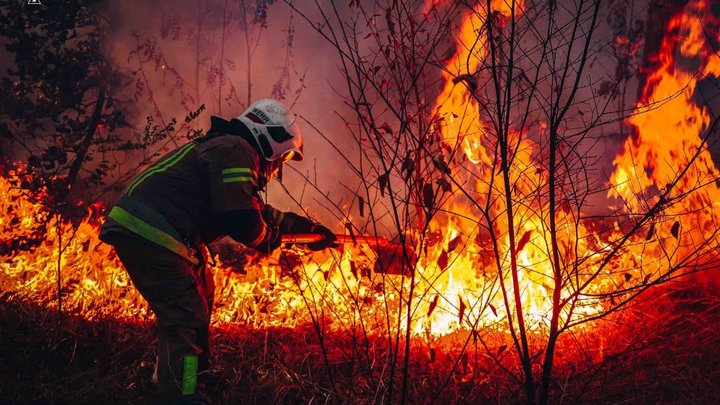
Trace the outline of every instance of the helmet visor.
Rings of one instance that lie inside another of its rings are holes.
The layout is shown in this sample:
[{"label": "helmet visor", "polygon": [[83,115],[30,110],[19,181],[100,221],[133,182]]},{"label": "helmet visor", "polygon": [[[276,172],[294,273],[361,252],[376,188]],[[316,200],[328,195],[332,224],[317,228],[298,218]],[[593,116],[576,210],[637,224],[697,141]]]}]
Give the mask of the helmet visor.
[{"label": "helmet visor", "polygon": [[279,160],[281,163],[285,163],[291,160],[295,159],[296,152],[292,150],[285,153],[281,156]]}]

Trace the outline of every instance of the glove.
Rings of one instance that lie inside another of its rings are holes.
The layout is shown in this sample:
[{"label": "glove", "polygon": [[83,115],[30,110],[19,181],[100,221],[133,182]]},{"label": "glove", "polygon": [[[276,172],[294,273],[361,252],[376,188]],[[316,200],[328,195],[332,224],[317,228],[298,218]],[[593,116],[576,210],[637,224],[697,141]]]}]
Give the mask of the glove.
[{"label": "glove", "polygon": [[314,233],[313,234],[321,234],[324,238],[317,242],[307,244],[308,248],[314,251],[322,250],[331,247],[336,247],[339,245],[334,242],[338,239],[331,230],[321,224],[315,223],[308,219],[292,212],[286,212],[283,216],[280,226],[281,232],[285,234]]},{"label": "glove", "polygon": [[264,238],[254,249],[266,254],[270,254],[281,245],[281,234],[279,225],[275,218],[275,212],[271,209],[262,209],[261,214],[266,225],[266,234]]},{"label": "glove", "polygon": [[324,236],[324,238],[317,242],[310,243],[307,245],[311,250],[316,251],[323,250],[331,247],[333,248],[338,247],[337,237],[331,230],[324,226],[320,224],[313,224],[311,228],[310,233],[319,234]]}]

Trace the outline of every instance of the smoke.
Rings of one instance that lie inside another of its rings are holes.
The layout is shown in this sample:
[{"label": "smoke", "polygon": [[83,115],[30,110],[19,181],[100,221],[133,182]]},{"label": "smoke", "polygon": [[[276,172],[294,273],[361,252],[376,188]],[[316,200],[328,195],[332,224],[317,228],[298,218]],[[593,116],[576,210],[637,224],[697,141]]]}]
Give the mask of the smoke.
[{"label": "smoke", "polygon": [[[206,110],[190,125],[197,129],[208,129],[211,115],[218,115],[228,119],[238,115],[255,99],[282,94],[295,113],[311,123],[331,141],[324,140],[309,124],[301,124],[305,140],[305,161],[290,163],[292,169],[285,167],[283,184],[288,188],[289,196],[278,184],[270,185],[267,201],[280,209],[301,211],[299,204],[319,220],[337,227],[339,211],[332,213],[326,208],[335,204],[348,207],[353,197],[349,190],[357,180],[331,143],[350,156],[358,153],[340,117],[354,118],[337,93],[346,85],[336,64],[337,54],[305,21],[281,1],[259,9],[266,2],[258,1],[187,0],[167,2],[134,1],[109,2],[101,12],[109,20],[108,58],[122,70],[131,82],[122,98],[131,100],[134,105],[128,120],[134,129],[123,135],[132,139],[139,137],[147,116],[153,116],[156,123],[164,125],[175,117],[181,125],[187,113],[204,104]],[[295,170],[310,178],[319,190],[308,184]],[[134,167],[132,160],[119,169]]]}]

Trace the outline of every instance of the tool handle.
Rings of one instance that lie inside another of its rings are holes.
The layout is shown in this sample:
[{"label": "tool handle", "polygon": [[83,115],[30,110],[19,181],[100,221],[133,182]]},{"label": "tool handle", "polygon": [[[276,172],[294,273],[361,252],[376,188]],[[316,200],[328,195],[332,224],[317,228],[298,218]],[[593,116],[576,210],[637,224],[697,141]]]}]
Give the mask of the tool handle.
[{"label": "tool handle", "polygon": [[[341,234],[336,234],[337,242],[344,244],[350,244],[354,243],[384,246],[388,246],[392,243],[385,238],[365,235],[358,235],[354,236]],[[284,234],[280,237],[283,243],[290,243],[303,244],[317,242],[323,239],[324,235],[321,234],[305,233],[299,234]]]}]

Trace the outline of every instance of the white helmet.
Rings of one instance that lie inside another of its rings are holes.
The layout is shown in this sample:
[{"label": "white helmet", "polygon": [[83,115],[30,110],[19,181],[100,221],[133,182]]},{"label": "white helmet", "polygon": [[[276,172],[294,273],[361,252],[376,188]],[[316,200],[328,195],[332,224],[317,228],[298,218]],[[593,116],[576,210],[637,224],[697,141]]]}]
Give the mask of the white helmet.
[{"label": "white helmet", "polygon": [[246,111],[236,118],[247,126],[262,152],[266,161],[272,162],[278,160],[285,162],[291,160],[303,160],[303,140],[299,126],[295,123],[296,118],[285,105],[275,99],[260,99],[252,104]]}]

